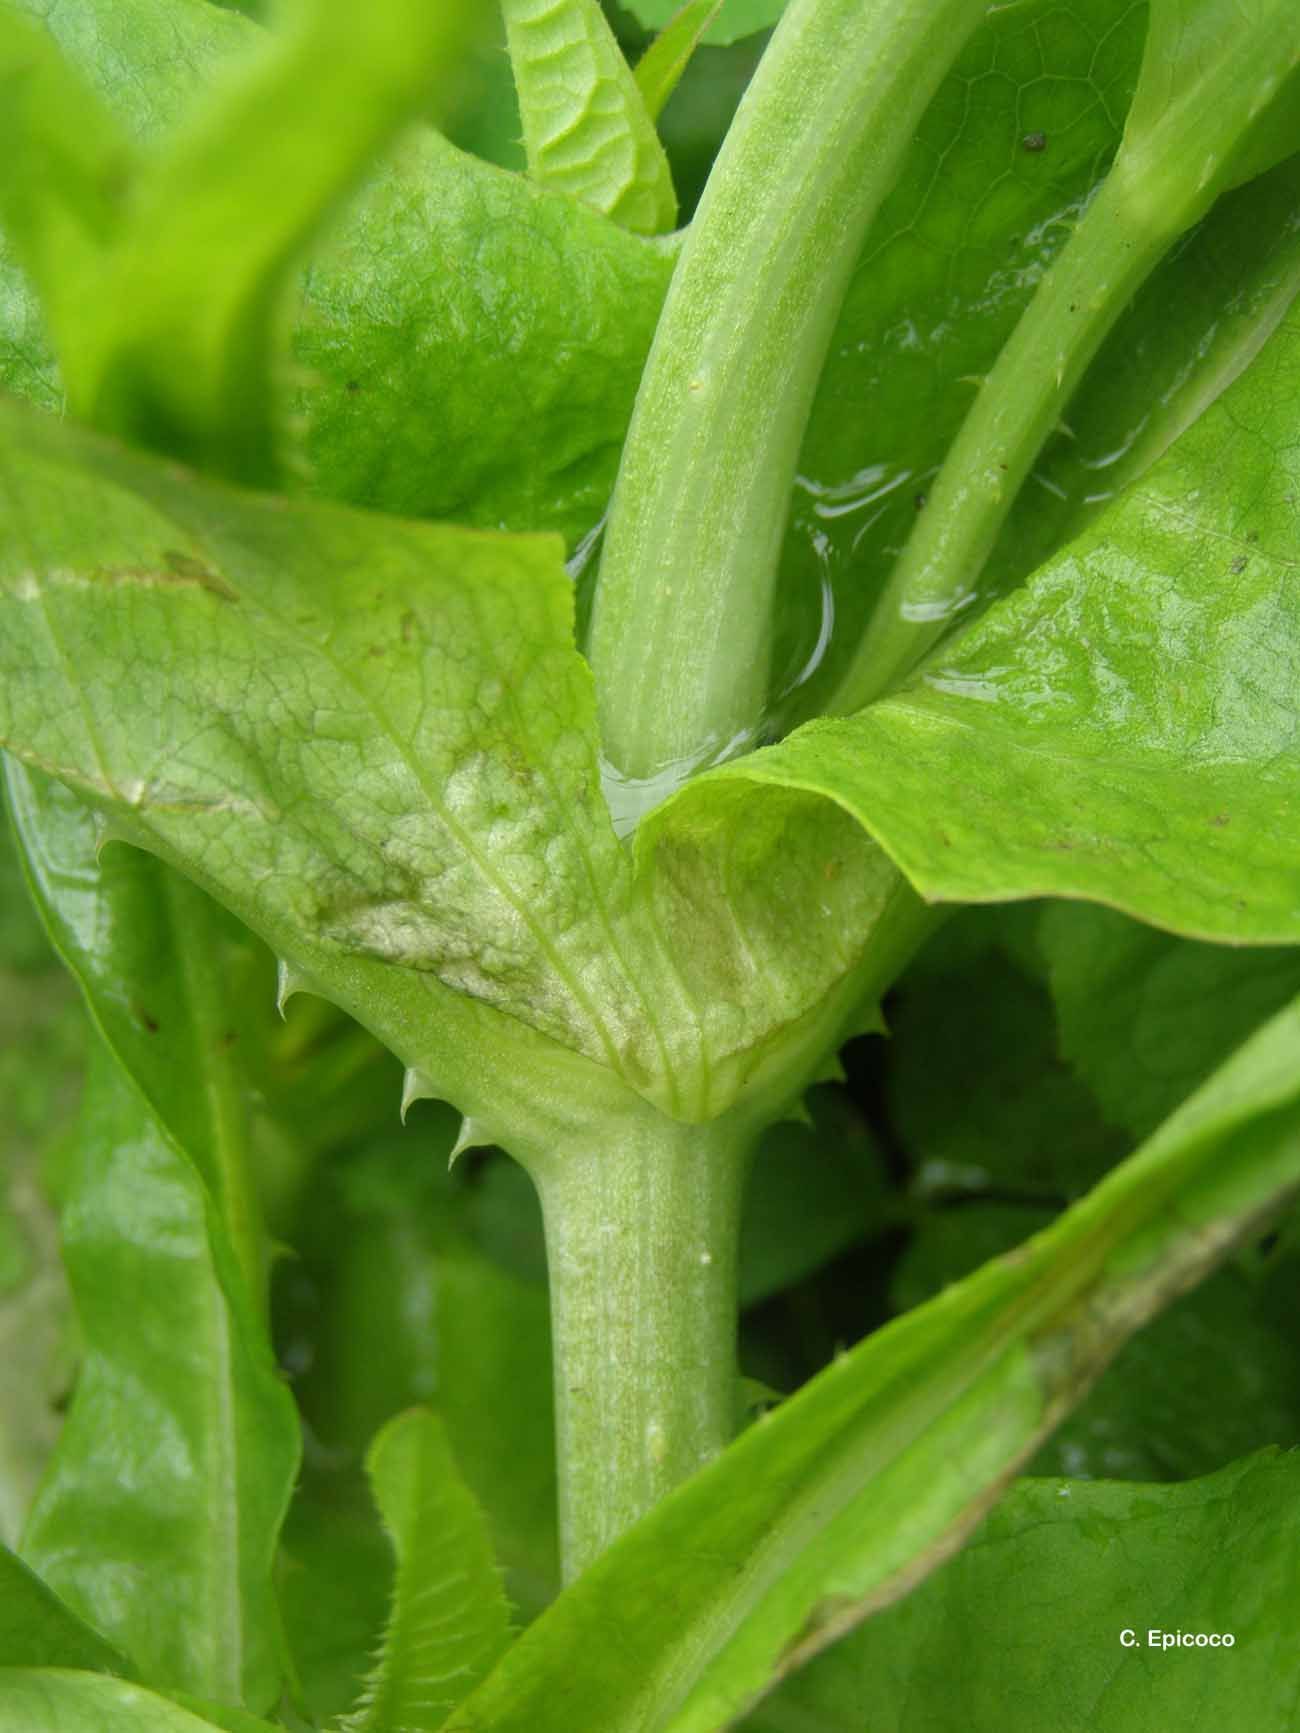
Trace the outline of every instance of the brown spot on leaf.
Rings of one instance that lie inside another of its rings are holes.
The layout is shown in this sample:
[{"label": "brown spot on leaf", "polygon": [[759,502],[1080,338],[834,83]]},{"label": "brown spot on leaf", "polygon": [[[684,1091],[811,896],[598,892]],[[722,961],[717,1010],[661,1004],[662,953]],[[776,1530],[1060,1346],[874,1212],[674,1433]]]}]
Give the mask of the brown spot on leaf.
[{"label": "brown spot on leaf", "polygon": [[1040,130],[1027,133],[1022,139],[1022,147],[1028,154],[1040,154],[1046,150],[1048,142],[1046,133]]}]

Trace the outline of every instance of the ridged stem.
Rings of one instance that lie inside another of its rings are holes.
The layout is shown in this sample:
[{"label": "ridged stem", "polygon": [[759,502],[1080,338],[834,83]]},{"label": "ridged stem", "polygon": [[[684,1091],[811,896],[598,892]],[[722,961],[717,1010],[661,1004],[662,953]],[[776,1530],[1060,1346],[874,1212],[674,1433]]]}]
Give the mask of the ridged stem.
[{"label": "ridged stem", "polygon": [[720,1452],[733,1436],[736,1398],[737,1246],[743,1176],[753,1132],[727,1119],[702,1126],[682,1125],[639,1103],[592,1145],[570,1149],[536,1175],[544,1214],[552,1306],[561,1542],[564,1576],[570,1581],[661,1497]]},{"label": "ridged stem", "polygon": [[678,781],[699,765],[748,741],[762,719],[767,687],[772,593],[798,452],[831,333],[868,223],[894,183],[900,159],[938,83],[987,8],[982,0],[792,0],[723,145],[678,262],[640,389],[607,526],[590,639],[606,757],[621,779],[656,782],[656,795],[670,792],[662,773],[675,765]]}]

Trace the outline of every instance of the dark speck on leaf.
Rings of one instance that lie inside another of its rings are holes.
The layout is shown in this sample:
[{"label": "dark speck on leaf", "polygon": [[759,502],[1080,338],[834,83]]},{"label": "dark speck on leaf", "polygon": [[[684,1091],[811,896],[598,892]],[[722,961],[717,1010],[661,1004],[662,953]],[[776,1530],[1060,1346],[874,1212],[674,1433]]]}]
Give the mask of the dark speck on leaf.
[{"label": "dark speck on leaf", "polygon": [[409,643],[414,633],[415,625],[415,617],[413,611],[407,610],[401,617],[400,628],[403,643]]},{"label": "dark speck on leaf", "polygon": [[346,389],[349,394],[355,394],[360,392],[361,388],[360,382],[354,379],[349,379],[346,383]]},{"label": "dark speck on leaf", "polygon": [[160,1025],[152,1015],[141,1007],[136,1007],[136,1014],[142,1026],[151,1034],[159,1032]]},{"label": "dark speck on leaf", "polygon": [[926,493],[917,493],[914,497],[914,508],[918,511],[924,508],[927,498]]},{"label": "dark speck on leaf", "polygon": [[1023,136],[1022,147],[1026,152],[1033,154],[1042,153],[1047,147],[1047,135],[1042,131],[1034,131]]},{"label": "dark speck on leaf", "polygon": [[1230,816],[1225,813],[1219,813],[1210,817],[1209,822],[1213,827],[1222,828],[1229,824],[1230,820]]},{"label": "dark speck on leaf", "polygon": [[209,569],[199,560],[179,550],[165,549],[162,556],[168,570],[174,578],[184,583],[192,583],[225,601],[238,601],[238,593],[220,577]]},{"label": "dark speck on leaf", "polygon": [[1236,557],[1231,563],[1230,570],[1234,575],[1238,575],[1245,571],[1248,563],[1246,555]]}]

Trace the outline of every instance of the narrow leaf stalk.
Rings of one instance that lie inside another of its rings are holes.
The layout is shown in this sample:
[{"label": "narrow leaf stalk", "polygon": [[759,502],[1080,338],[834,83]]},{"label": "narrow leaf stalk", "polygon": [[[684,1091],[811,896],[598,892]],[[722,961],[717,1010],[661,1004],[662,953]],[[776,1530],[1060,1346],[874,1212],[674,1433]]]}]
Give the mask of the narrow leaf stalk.
[{"label": "narrow leaf stalk", "polygon": [[1222,186],[1231,184],[1234,155],[1275,92],[1273,31],[1261,25],[1232,44],[1204,75],[1150,119],[1151,93],[1167,74],[1164,37],[1149,50],[1133,116],[1115,165],[1037,290],[961,427],[855,656],[827,708],[830,714],[858,711],[907,677],[978,597],[982,573],[1022,485],[1107,335],[1173,243],[1206,213]]},{"label": "narrow leaf stalk", "polygon": [[983,0],[943,0],[919,9],[908,0],[793,0],[731,127],[687,237],[644,374],[612,504],[593,615],[590,655],[599,688],[604,751],[617,775],[665,794],[695,768],[746,744],[760,725],[766,697],[772,594],[798,451],[831,333],[867,224],[895,180],[898,162],[933,91],[985,10]]}]

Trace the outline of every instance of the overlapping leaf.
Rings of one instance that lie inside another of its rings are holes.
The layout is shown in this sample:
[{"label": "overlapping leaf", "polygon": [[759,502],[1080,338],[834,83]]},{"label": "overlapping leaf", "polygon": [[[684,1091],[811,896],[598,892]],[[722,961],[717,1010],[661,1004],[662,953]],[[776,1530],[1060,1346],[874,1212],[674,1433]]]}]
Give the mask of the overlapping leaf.
[{"label": "overlapping leaf", "polygon": [[276,1536],[298,1464],[297,1421],[204,1186],[109,1055],[100,1050],[95,1062],[63,1219],[65,1258],[83,1335],[83,1362],[71,1410],[25,1532],[22,1555],[49,1586],[125,1652],[142,1677],[155,1684],[262,1709],[280,1695],[280,1659],[271,1578]]},{"label": "overlapping leaf", "polygon": [[661,1733],[711,1733],[786,1672],[856,1621],[906,1592],[962,1539],[1025,1455],[1079,1397],[1122,1341],[1300,1188],[1300,1006],[1277,1016],[1127,1163],[1016,1256],[998,1261],[874,1336],[836,1362],[614,1544],[532,1627],[449,1724],[458,1733],[561,1733],[571,1712],[565,1686],[581,1669],[585,1714],[606,1733],[654,1726]]},{"label": "overlapping leaf", "polygon": [[646,103],[597,0],[504,0],[503,8],[530,172],[535,179],[580,200],[635,233],[656,234],[672,229],[677,211],[671,173]]},{"label": "overlapping leaf", "polygon": [[[748,1722],[754,1733],[861,1733],[959,1733],[994,1725],[1011,1733],[1132,1733],[1133,1728],[1178,1728],[1180,1733],[1255,1733],[1292,1726],[1296,1684],[1279,1641],[1279,1608],[1289,1605],[1300,1564],[1300,1457],[1267,1453],[1231,1465],[1213,1476],[1174,1487],[1027,1480],[1016,1487],[983,1526],[976,1541],[904,1604],[889,1611],[814,1665]],[[1230,1635],[1233,1647],[1150,1647],[1152,1632]]]},{"label": "overlapping leaf", "polygon": [[[573,202],[462,154],[430,131],[418,131],[394,162],[376,176],[312,262],[292,344],[306,382],[296,396],[293,438],[314,491],[406,513],[559,528],[577,537],[602,511],[637,383],[671,265],[671,257]],[[55,11],[21,0],[21,7],[46,23],[68,58],[129,132],[157,148],[231,66],[249,58],[263,40],[256,25],[219,7],[166,0],[86,0]],[[59,386],[37,313],[22,278],[7,259],[0,274],[0,379],[50,407],[59,403]]]},{"label": "overlapping leaf", "polygon": [[54,1669],[0,1669],[0,1731],[8,1733],[90,1733],[210,1733],[215,1727],[227,1733],[273,1733],[270,1723],[240,1712],[188,1701],[187,1707],[130,1683],[96,1674]]},{"label": "overlapping leaf", "polygon": [[994,608],[906,690],[848,719],[809,723],[780,745],[700,779],[655,817],[665,835],[707,821],[715,789],[733,799],[738,780],[823,796],[854,813],[928,898],[977,902],[1051,894],[1109,903],[1154,924],[1193,936],[1262,944],[1300,938],[1300,734],[1294,697],[1300,677],[1300,593],[1296,585],[1295,499],[1300,495],[1300,428],[1295,409],[1300,363],[1300,320],[1285,319],[1248,371],[1099,522],[1037,572],[1025,589]]},{"label": "overlapping leaf", "polygon": [[375,1496],[397,1557],[391,1610],[379,1654],[356,1712],[342,1724],[348,1733],[436,1733],[457,1703],[484,1677],[510,1642],[510,1619],[482,1512],[459,1474],[442,1425],[430,1411],[416,1409],[395,1418],[377,1437],[366,1460]]}]

